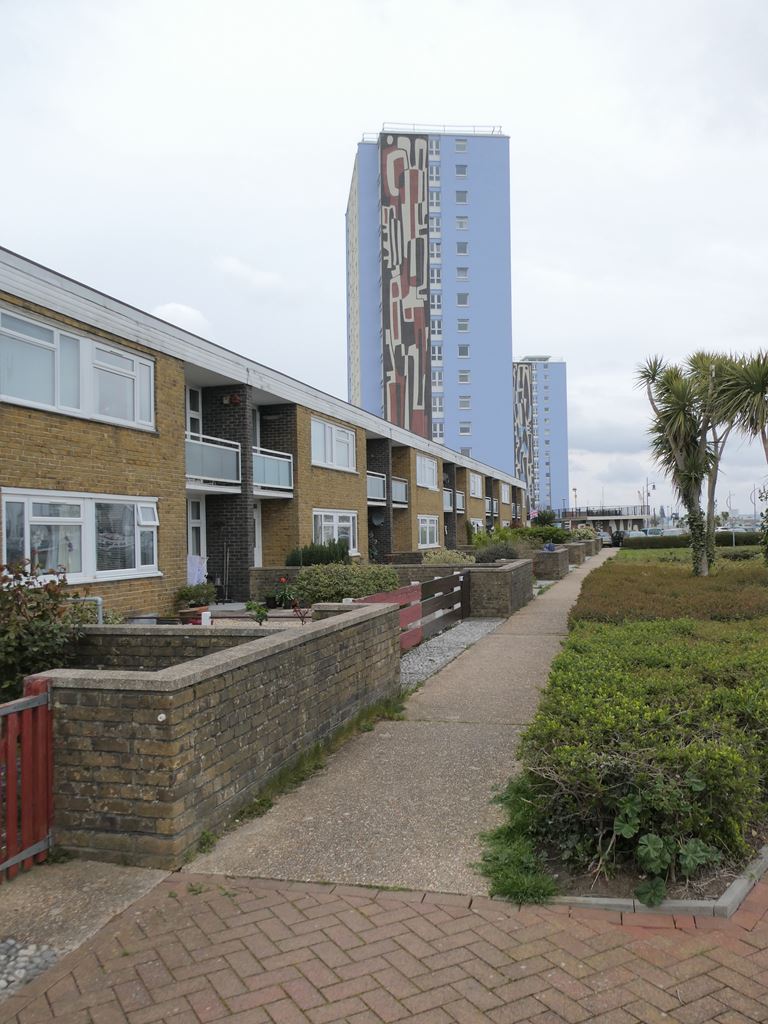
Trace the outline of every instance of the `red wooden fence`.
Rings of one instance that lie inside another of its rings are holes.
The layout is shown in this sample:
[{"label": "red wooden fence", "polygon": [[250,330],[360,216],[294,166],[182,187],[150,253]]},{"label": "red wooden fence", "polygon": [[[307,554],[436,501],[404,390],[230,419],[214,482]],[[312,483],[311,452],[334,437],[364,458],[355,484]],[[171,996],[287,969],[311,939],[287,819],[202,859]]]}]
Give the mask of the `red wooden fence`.
[{"label": "red wooden fence", "polygon": [[379,593],[359,599],[355,602],[398,604],[400,623],[400,648],[403,653],[435,634],[455,624],[469,614],[469,575],[459,572],[422,583],[415,583],[397,590]]},{"label": "red wooden fence", "polygon": [[28,681],[22,698],[0,705],[0,883],[6,877],[12,880],[20,870],[29,870],[33,864],[44,861],[51,843],[53,762],[52,757],[52,723],[48,680]]}]

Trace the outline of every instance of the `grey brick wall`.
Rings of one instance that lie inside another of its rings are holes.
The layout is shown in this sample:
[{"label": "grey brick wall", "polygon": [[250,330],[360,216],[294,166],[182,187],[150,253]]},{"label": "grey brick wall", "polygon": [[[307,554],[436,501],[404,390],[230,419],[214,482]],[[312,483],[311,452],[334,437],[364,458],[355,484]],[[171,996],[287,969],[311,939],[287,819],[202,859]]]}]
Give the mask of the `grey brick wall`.
[{"label": "grey brick wall", "polygon": [[518,560],[504,563],[497,566],[476,566],[470,568],[470,617],[507,617],[526,604],[533,598],[533,563],[529,560]]},{"label": "grey brick wall", "polygon": [[179,867],[204,830],[219,831],[270,779],[316,743],[327,739],[364,708],[400,690],[399,629],[397,610],[361,605],[329,620],[266,637],[186,663],[151,673],[63,669],[47,673],[53,690],[55,769],[54,792],[56,837],[62,847],[89,858],[170,869]]},{"label": "grey brick wall", "polygon": [[250,626],[210,627],[157,626],[148,629],[142,626],[90,626],[84,628],[77,645],[76,655],[72,667],[80,669],[118,669],[156,671],[219,651],[227,650],[240,644],[253,641],[258,635],[271,636],[273,631]]},{"label": "grey brick wall", "polygon": [[574,565],[580,565],[584,563],[586,556],[586,546],[584,542],[571,542],[564,545],[568,552],[569,564]]},{"label": "grey brick wall", "polygon": [[563,578],[568,574],[569,560],[568,550],[564,547],[559,547],[554,551],[539,550],[533,554],[533,572],[535,577],[542,580],[558,580]]}]

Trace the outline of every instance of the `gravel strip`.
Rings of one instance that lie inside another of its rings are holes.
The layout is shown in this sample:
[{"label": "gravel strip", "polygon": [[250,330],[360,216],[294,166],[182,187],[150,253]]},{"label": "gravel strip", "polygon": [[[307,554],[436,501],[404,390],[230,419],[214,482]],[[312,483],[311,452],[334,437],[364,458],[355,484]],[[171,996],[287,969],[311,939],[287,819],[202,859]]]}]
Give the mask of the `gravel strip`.
[{"label": "gravel strip", "polygon": [[401,686],[403,690],[411,690],[437,672],[484,636],[497,628],[506,620],[502,618],[464,619],[464,621],[405,653],[401,659]]},{"label": "gravel strip", "polygon": [[0,942],[0,999],[14,991],[52,965],[57,958],[57,953],[50,946],[34,944],[23,945],[12,938],[7,938]]}]

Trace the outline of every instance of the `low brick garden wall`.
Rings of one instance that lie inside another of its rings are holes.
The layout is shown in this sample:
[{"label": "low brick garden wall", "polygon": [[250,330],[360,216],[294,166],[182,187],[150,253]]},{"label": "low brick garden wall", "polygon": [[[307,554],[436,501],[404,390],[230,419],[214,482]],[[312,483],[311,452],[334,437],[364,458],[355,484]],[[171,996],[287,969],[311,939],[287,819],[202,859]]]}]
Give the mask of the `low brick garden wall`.
[{"label": "low brick garden wall", "polygon": [[533,564],[531,560],[525,559],[505,562],[494,565],[471,566],[470,575],[470,617],[507,617],[533,599]]},{"label": "low brick garden wall", "polygon": [[245,642],[253,642],[257,636],[271,636],[275,631],[259,629],[255,626],[235,626],[213,629],[182,626],[156,626],[150,627],[112,626],[108,627],[88,626],[83,629],[72,667],[82,669],[118,669],[156,671],[213,653],[229,649]]},{"label": "low brick garden wall", "polygon": [[546,580],[559,580],[568,575],[569,567],[569,553],[565,547],[558,547],[553,551],[542,550],[534,553],[533,558],[533,574],[537,579]]},{"label": "low brick garden wall", "polygon": [[[400,685],[399,627],[397,610],[390,606],[338,606],[323,608],[338,615],[294,630],[268,634],[254,627],[216,627],[215,633],[228,632],[235,646],[155,671],[60,669],[37,676],[51,680],[54,714],[54,827],[57,844],[83,857],[171,870],[180,866],[204,830],[218,832],[270,779],[316,743],[324,741],[366,707],[397,693]],[[190,627],[196,645],[215,632],[212,627]],[[147,627],[136,626],[134,636],[146,636]],[[119,627],[121,637],[132,627]]]},{"label": "low brick garden wall", "polygon": [[569,564],[574,565],[579,565],[583,564],[586,558],[586,546],[584,542],[569,542],[564,545],[568,553]]}]

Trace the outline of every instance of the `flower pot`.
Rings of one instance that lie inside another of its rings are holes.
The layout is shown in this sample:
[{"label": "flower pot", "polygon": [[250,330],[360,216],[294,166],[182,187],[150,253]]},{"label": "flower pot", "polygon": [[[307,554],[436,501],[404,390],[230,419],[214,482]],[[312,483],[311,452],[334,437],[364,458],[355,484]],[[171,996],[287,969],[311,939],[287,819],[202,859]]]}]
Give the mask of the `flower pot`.
[{"label": "flower pot", "polygon": [[272,593],[264,598],[264,603],[268,609],[273,609],[277,608],[277,599]]},{"label": "flower pot", "polygon": [[208,611],[208,606],[198,606],[198,607],[179,609],[179,618],[182,624],[197,625],[202,625],[202,614]]}]

